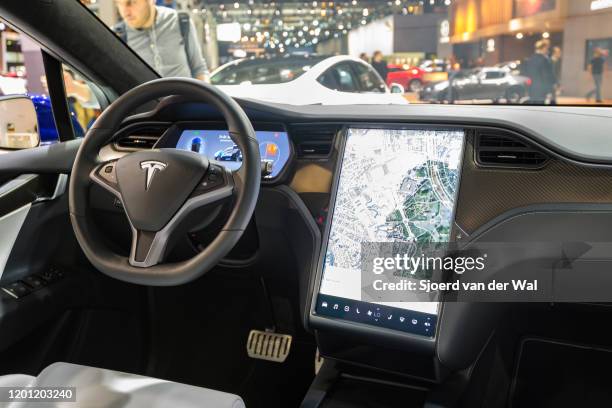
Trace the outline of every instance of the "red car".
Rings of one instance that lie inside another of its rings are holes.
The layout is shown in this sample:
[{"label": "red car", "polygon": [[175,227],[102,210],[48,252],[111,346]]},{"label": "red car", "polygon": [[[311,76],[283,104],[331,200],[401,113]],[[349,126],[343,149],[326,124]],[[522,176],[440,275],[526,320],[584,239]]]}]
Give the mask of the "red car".
[{"label": "red car", "polygon": [[423,76],[425,72],[424,70],[418,67],[403,65],[398,65],[390,64],[388,67],[388,72],[386,80],[387,86],[393,83],[397,83],[403,86],[407,92],[418,92],[422,89],[424,82]]}]

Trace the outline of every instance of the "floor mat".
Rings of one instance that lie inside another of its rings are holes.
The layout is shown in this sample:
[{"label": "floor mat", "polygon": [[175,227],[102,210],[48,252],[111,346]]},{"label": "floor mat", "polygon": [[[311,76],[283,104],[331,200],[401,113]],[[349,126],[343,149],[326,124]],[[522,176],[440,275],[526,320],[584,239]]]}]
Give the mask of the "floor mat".
[{"label": "floor mat", "polygon": [[592,347],[578,346],[555,342],[536,339],[531,339],[523,342],[515,377],[510,403],[511,408],[537,407],[542,408],[553,407],[557,408],[561,407],[612,406],[612,388],[610,384],[610,367],[612,367],[612,351]]},{"label": "floor mat", "polygon": [[290,354],[284,364],[252,359],[247,356],[246,343],[250,329],[264,330],[269,323],[269,309],[257,278],[229,273],[210,274],[189,285],[170,288],[155,288],[154,302],[155,332],[152,356],[156,358],[149,375],[238,394],[242,397],[249,408],[277,406],[298,407],[314,376],[315,343],[294,338]]}]

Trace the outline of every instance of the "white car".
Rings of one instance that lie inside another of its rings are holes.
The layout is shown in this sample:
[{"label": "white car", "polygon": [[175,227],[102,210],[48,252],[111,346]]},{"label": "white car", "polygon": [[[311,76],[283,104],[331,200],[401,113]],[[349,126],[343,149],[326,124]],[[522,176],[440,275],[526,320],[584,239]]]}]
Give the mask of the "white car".
[{"label": "white car", "polygon": [[392,84],[390,90],[375,70],[368,64],[358,59],[348,56],[339,56],[327,57],[312,55],[290,55],[290,56],[259,58],[247,58],[228,63],[220,67],[212,73],[210,82],[233,97],[246,98],[296,105],[324,104],[329,105],[356,104],[408,104],[407,100],[403,97],[404,89],[400,85]]}]

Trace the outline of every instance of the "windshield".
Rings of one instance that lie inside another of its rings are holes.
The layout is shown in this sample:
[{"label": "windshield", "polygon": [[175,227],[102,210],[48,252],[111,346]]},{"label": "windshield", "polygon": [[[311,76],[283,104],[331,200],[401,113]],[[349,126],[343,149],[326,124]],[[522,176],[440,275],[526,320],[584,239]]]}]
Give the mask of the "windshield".
[{"label": "windshield", "polygon": [[398,0],[392,1],[352,0],[332,2],[310,1],[252,1],[199,0],[186,3],[173,0],[81,0],[137,54],[161,76],[193,77],[216,85],[232,96],[292,104],[398,104],[439,103],[565,105],[609,105],[612,97],[612,66],[609,62],[609,52],[612,47],[612,3],[603,1],[537,0]]}]

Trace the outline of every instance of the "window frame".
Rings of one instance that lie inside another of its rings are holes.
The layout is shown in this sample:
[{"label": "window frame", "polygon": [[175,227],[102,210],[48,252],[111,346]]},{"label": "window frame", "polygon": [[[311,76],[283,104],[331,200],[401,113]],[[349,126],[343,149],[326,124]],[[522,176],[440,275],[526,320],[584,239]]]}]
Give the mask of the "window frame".
[{"label": "window frame", "polygon": [[43,49],[41,49],[45,73],[51,106],[52,113],[58,137],[59,142],[74,140],[77,136],[73,126],[63,77],[63,72],[62,63],[48,53]]},{"label": "window frame", "polygon": [[[485,71],[481,74],[483,74],[482,80],[497,80],[505,78],[507,76],[507,72],[506,72],[502,70],[487,70],[489,71]],[[495,74],[495,76],[490,78],[487,76],[490,74]]]}]

